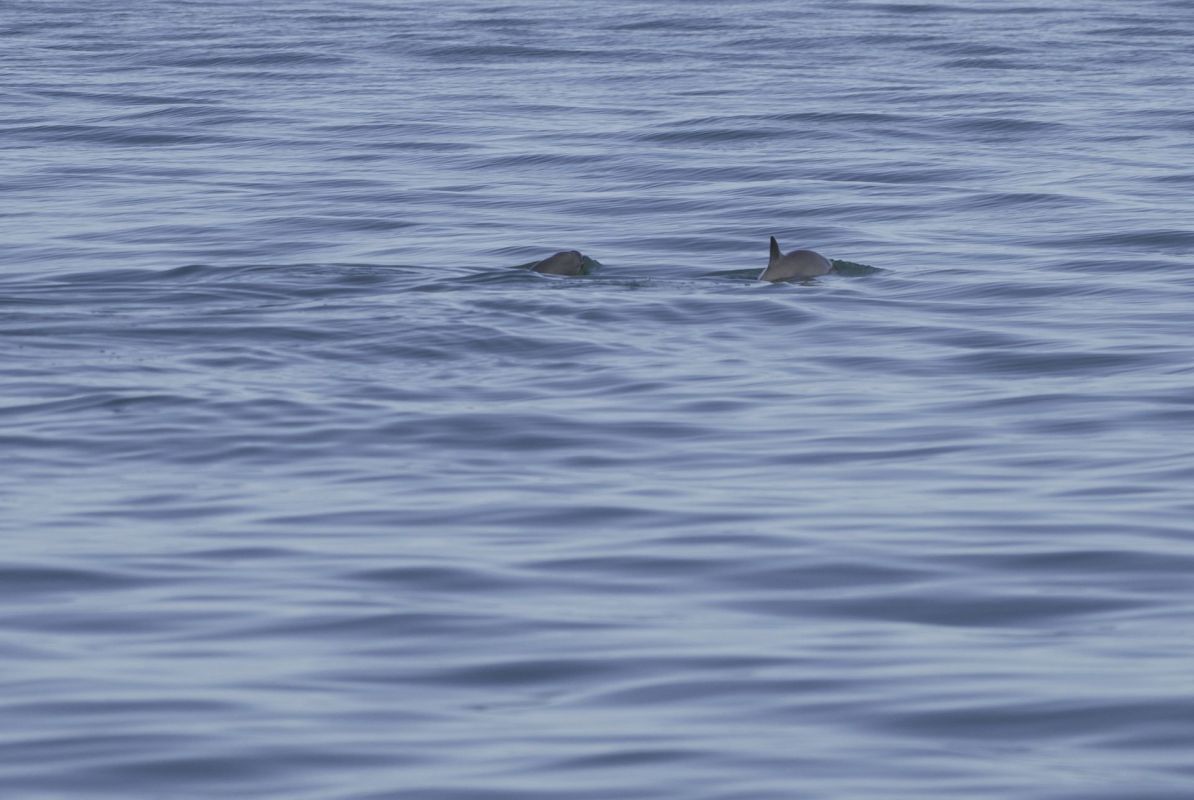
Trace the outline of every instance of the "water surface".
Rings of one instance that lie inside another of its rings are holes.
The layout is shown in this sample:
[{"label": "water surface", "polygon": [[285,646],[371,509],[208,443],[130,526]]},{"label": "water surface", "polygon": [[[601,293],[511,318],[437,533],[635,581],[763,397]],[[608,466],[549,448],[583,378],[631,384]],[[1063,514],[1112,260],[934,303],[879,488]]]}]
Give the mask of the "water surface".
[{"label": "water surface", "polygon": [[[1194,367],[1190,143],[1194,116],[1184,105],[1194,24],[1190,3],[784,2],[342,2],[52,2],[7,3],[0,19],[0,447],[2,786],[19,798],[228,797],[279,800],[845,800],[850,799],[1187,800],[1193,784]],[[798,284],[757,285],[769,235],[866,268]],[[536,275],[515,266],[576,247],[603,264],[581,280]]]}]

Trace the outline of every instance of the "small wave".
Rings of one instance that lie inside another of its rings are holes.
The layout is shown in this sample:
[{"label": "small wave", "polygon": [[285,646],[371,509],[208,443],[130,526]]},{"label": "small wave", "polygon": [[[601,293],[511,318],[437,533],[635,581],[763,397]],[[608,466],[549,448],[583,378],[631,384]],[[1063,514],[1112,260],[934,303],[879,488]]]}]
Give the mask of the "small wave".
[{"label": "small wave", "polygon": [[230,54],[188,55],[177,56],[165,62],[168,66],[197,68],[202,67],[246,67],[271,68],[295,66],[340,66],[350,63],[351,59],[343,56],[299,51],[267,51],[234,55]]},{"label": "small wave", "polygon": [[639,141],[662,143],[681,143],[728,142],[764,140],[788,136],[788,131],[776,128],[767,129],[753,128],[691,128],[687,129],[644,134],[637,137]]},{"label": "small wave", "polygon": [[731,23],[724,19],[716,17],[708,18],[685,16],[669,16],[635,20],[613,25],[611,29],[618,31],[676,31],[687,32],[718,31],[733,27],[735,31],[741,30],[741,25],[736,21]]},{"label": "small wave", "polygon": [[963,69],[1001,71],[1024,70],[1036,68],[1033,62],[1015,61],[1004,58],[982,57],[968,57],[966,58],[956,58],[944,62],[943,66],[950,69]]},{"label": "small wave", "polygon": [[201,144],[227,144],[244,141],[241,137],[198,132],[177,133],[149,130],[131,126],[119,125],[77,124],[71,125],[42,124],[38,125],[16,126],[0,129],[0,135],[13,136],[36,142],[73,142],[132,147],[179,146]]},{"label": "small wave", "polygon": [[951,120],[943,124],[946,129],[962,133],[988,135],[1005,138],[1011,135],[1027,135],[1045,132],[1061,132],[1069,129],[1066,124],[1011,117],[976,117],[972,118]]},{"label": "small wave", "polygon": [[580,59],[596,54],[590,51],[561,48],[550,48],[520,45],[449,45],[423,49],[419,54],[433,58],[463,62],[514,59],[545,60],[574,60]]},{"label": "small wave", "polygon": [[86,568],[43,563],[16,564],[11,562],[0,568],[0,594],[10,596],[27,598],[32,594],[61,593],[81,593],[131,589],[152,584],[152,579],[119,571],[90,567]]}]

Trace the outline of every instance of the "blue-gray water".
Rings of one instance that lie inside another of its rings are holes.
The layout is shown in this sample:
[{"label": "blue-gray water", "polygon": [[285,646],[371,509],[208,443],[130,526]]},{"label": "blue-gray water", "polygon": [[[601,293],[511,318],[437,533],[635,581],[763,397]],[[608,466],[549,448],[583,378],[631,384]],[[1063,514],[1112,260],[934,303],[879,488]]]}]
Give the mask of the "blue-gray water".
[{"label": "blue-gray water", "polygon": [[[1187,800],[1194,795],[1194,130],[1194,6],[1189,2],[913,2],[604,0],[600,2],[29,1],[0,3],[0,778],[3,798],[236,798],[240,800]],[[877,269],[776,286],[753,284],[771,236]],[[514,267],[569,247],[604,264],[587,279],[546,278]]]}]

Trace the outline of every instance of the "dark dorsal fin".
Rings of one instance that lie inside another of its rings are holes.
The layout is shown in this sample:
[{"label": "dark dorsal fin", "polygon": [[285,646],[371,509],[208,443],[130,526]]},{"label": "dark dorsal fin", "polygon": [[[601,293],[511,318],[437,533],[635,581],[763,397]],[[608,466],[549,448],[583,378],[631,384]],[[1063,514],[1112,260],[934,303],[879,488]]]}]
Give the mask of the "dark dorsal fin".
[{"label": "dark dorsal fin", "polygon": [[773,235],[770,239],[770,261],[774,262],[780,259],[782,255],[776,238]]}]

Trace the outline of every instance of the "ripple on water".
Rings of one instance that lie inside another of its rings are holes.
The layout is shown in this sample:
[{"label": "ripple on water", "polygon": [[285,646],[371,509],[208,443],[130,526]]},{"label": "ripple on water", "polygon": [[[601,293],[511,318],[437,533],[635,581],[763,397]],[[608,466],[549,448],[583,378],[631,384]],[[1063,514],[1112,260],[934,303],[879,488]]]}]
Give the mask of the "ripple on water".
[{"label": "ripple on water", "polygon": [[[103,1],[8,6],[0,22],[5,172],[0,200],[0,526],[4,535],[0,784],[18,797],[218,796],[322,800],[939,798],[1187,798],[1190,781],[1190,429],[1189,112],[1174,104],[1176,82],[1189,73],[1190,19],[1179,2],[1003,5],[977,2],[752,3],[378,3],[156,4],[149,15]],[[838,273],[802,283],[759,285],[769,236],[832,256]],[[537,275],[525,267],[555,250],[575,248],[600,262],[583,280]]]}]

